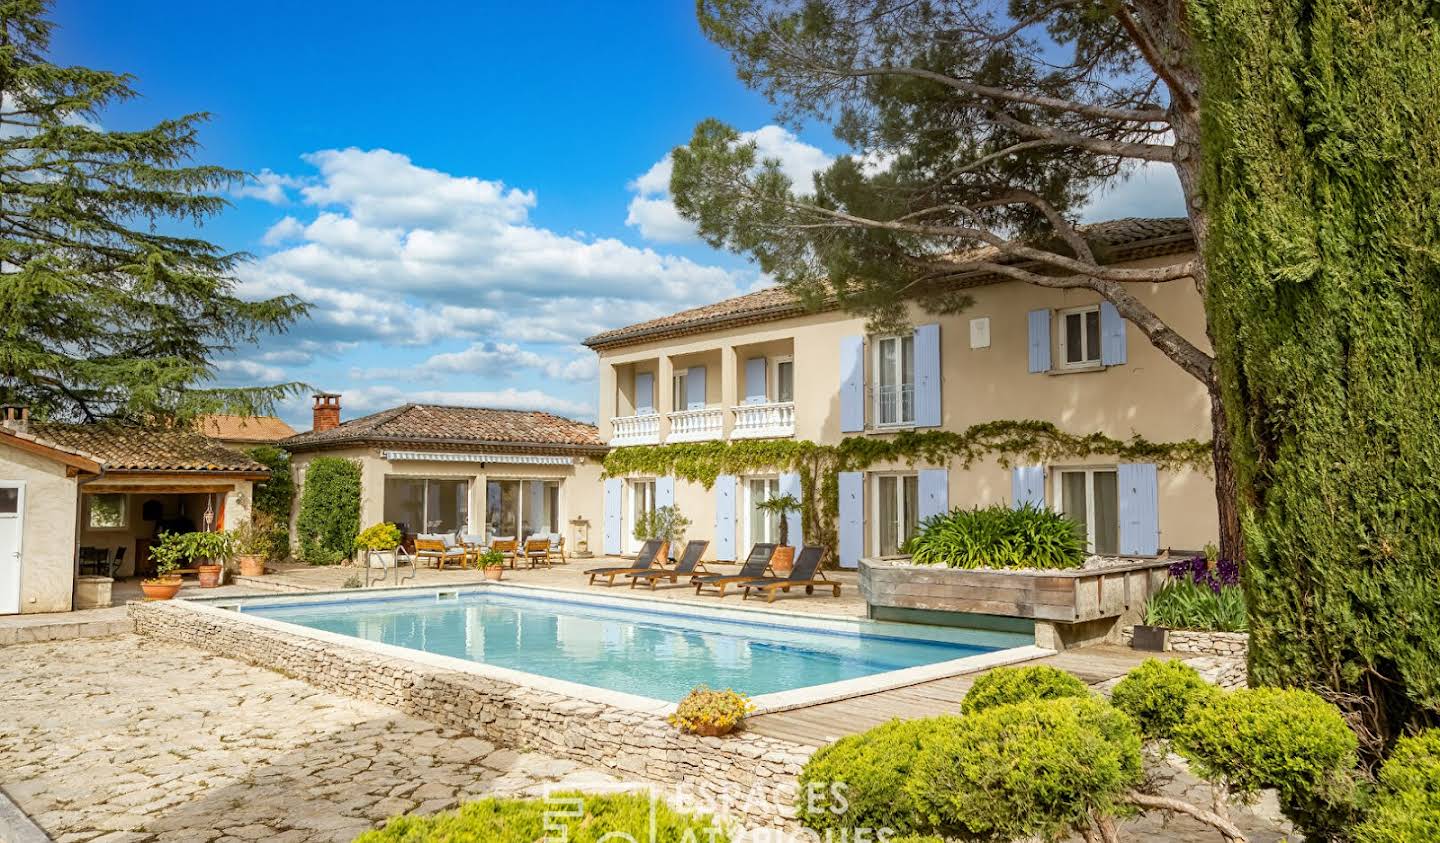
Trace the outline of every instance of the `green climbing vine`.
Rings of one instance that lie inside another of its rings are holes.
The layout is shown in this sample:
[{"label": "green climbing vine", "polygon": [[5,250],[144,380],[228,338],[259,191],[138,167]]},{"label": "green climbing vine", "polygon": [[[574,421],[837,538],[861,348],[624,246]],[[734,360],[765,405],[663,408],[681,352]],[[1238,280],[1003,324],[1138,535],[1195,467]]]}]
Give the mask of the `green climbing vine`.
[{"label": "green climbing vine", "polygon": [[824,445],[806,440],[740,440],[623,447],[612,450],[604,460],[604,476],[671,476],[711,488],[719,476],[751,474],[764,471],[794,471],[800,475],[804,534],[827,548],[835,548],[838,511],[838,474],[843,471],[863,471],[878,464],[919,464],[970,467],[979,459],[993,456],[1005,467],[1018,460],[1035,463],[1109,455],[1123,461],[1154,463],[1162,468],[1192,467],[1205,472],[1210,468],[1211,443],[1191,439],[1173,443],[1155,443],[1138,436],[1120,440],[1098,433],[1075,435],[1061,430],[1052,423],[1038,420],[1000,420],[976,424],[963,431],[902,431],[887,437],[858,436],[846,438],[836,445]]}]

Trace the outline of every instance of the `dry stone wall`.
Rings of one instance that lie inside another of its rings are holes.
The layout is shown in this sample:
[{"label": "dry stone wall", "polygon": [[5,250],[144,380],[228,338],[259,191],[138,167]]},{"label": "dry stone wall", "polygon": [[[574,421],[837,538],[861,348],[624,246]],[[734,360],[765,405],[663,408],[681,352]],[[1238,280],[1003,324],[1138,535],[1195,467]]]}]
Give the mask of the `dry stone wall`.
[{"label": "dry stone wall", "polygon": [[516,748],[531,749],[675,788],[679,798],[733,816],[750,825],[793,828],[796,778],[814,748],[743,732],[717,738],[682,734],[657,714],[621,708],[503,681],[273,629],[221,610],[201,611],[172,602],[130,603],[129,614],[137,633],[157,636],[268,668],[327,690],[379,703]]}]

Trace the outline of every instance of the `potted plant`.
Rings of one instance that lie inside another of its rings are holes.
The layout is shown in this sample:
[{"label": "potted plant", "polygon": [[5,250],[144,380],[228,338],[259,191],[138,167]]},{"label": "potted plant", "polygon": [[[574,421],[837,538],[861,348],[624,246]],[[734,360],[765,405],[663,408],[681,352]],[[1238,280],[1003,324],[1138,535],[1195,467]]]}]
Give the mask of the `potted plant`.
[{"label": "potted plant", "polygon": [[268,516],[257,514],[252,520],[230,531],[241,576],[250,577],[264,576],[265,571],[265,558],[272,548],[273,542],[273,532],[268,523]]},{"label": "potted plant", "polygon": [[771,560],[771,567],[777,576],[788,574],[792,570],[795,550],[789,543],[789,513],[801,508],[801,503],[794,495],[784,494],[771,497],[755,505],[758,510],[776,514],[779,519],[779,542]]},{"label": "potted plant", "polygon": [[637,518],[634,529],[634,537],[639,540],[659,539],[663,543],[656,558],[664,560],[669,558],[669,549],[684,540],[686,531],[692,522],[680,512],[678,508],[672,505],[666,505],[658,508]]},{"label": "potted plant", "polygon": [[[395,565],[395,550],[402,542],[402,535],[397,525],[383,522],[372,525],[361,532],[354,541],[354,545],[365,565],[369,567],[391,567]],[[381,563],[376,566],[375,561]]]},{"label": "potted plant", "polygon": [[183,535],[185,549],[188,557],[195,565],[200,587],[211,588],[219,586],[222,582],[225,566],[234,559],[236,549],[234,539],[228,532],[194,532]]},{"label": "potted plant", "polygon": [[694,689],[679,703],[675,712],[667,720],[684,732],[702,736],[717,737],[732,732],[754,708],[748,697],[732,690],[715,691],[703,685]]},{"label": "potted plant", "polygon": [[478,563],[482,570],[486,580],[501,580],[504,569],[505,556],[500,550],[488,549],[479,556]]},{"label": "potted plant", "polygon": [[142,580],[141,587],[145,598],[149,600],[171,600],[180,590],[182,582],[180,577],[176,572],[184,558],[183,547],[179,534],[165,532],[160,535],[160,541],[151,548],[151,558],[155,563],[155,577]]}]

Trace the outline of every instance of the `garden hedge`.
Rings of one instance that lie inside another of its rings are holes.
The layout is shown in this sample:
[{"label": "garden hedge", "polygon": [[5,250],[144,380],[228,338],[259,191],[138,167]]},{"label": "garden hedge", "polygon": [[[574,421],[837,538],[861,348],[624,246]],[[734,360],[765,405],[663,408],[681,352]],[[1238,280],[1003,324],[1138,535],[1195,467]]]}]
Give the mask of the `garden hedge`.
[{"label": "garden hedge", "polygon": [[352,461],[334,457],[319,457],[307,464],[297,520],[297,532],[300,559],[310,564],[333,564],[349,557],[353,553],[355,540],[360,531],[360,500],[361,482],[360,467]]},{"label": "garden hedge", "polygon": [[559,793],[545,800],[487,799],[466,804],[457,811],[431,816],[403,816],[390,819],[384,829],[369,831],[357,837],[353,843],[435,843],[440,840],[455,843],[530,843],[542,840],[564,840],[568,843],[618,843],[625,840],[646,841],[672,841],[691,840],[726,843],[732,838],[708,816],[679,813],[662,801],[653,802],[649,796],[639,793],[587,796],[576,793]]}]

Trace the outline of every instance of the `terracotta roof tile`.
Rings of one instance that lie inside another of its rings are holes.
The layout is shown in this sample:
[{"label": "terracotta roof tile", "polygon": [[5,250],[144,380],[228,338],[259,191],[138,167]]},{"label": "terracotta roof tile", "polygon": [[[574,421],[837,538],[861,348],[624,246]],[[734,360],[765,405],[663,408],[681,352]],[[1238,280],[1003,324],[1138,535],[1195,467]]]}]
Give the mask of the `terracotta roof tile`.
[{"label": "terracotta roof tile", "polygon": [[[710,329],[783,319],[804,313],[805,309],[794,296],[780,288],[769,288],[597,334],[586,339],[583,344],[594,349],[609,348],[657,338],[678,336]],[[1099,254],[1111,249],[1111,260],[1125,260],[1184,252],[1194,246],[1188,218],[1126,218],[1083,226],[1082,230]],[[988,273],[977,273],[975,278],[961,282],[963,287],[1008,280]],[[992,246],[969,253],[971,258],[979,258],[996,251]]]},{"label": "terracotta roof tile", "polygon": [[208,415],[195,420],[198,431],[209,438],[230,441],[268,443],[277,442],[295,435],[296,431],[281,419],[271,416],[259,416],[251,417],[231,415]]},{"label": "terracotta roof tile", "polygon": [[595,426],[543,412],[422,404],[407,404],[346,422],[329,431],[300,433],[280,444],[291,449],[309,449],[367,442],[403,442],[458,445],[489,444],[535,448],[600,449],[604,448]]},{"label": "terracotta roof tile", "polygon": [[7,429],[9,433],[101,463],[107,471],[206,472],[265,472],[267,468],[238,452],[191,430],[146,428],[113,423],[71,424],[33,422],[24,430]]}]

